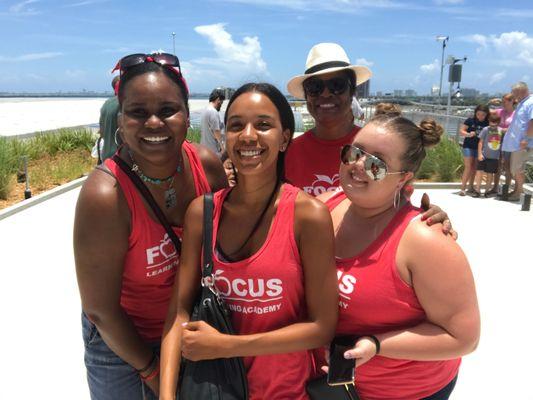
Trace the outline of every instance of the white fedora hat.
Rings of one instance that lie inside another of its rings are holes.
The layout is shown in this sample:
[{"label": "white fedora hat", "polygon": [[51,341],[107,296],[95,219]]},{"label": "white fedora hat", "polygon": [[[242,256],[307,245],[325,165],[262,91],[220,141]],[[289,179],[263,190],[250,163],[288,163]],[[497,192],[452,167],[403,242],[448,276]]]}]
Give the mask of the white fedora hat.
[{"label": "white fedora hat", "polygon": [[348,56],[342,47],[335,43],[319,43],[311,48],[308,54],[305,71],[303,75],[299,75],[291,79],[287,85],[288,92],[292,95],[297,98],[305,99],[305,95],[302,83],[308,78],[312,76],[348,69],[354,71],[356,78],[356,86],[366,81],[372,76],[372,72],[365,66],[351,65]]}]

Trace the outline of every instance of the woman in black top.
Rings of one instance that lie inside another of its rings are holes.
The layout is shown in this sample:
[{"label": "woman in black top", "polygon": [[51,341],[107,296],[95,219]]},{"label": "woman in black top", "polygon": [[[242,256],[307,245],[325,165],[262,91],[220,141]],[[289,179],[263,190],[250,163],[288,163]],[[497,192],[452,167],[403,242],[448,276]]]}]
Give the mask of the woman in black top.
[{"label": "woman in black top", "polygon": [[477,148],[479,140],[479,134],[484,127],[488,126],[489,109],[487,105],[478,105],[475,110],[474,117],[468,118],[465,120],[460,129],[460,133],[464,138],[463,147],[464,169],[462,176],[460,195],[464,197],[467,181],[469,187],[468,192],[473,191],[473,184],[476,171],[477,157]]}]

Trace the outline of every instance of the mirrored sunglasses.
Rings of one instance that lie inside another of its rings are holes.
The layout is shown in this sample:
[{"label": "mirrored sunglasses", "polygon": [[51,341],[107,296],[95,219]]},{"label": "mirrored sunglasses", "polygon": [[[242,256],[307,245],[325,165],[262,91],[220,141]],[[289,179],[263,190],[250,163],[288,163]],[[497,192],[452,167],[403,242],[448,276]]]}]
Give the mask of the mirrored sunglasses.
[{"label": "mirrored sunglasses", "polygon": [[373,180],[376,181],[383,179],[388,175],[395,174],[402,174],[406,171],[388,172],[388,168],[386,163],[378,157],[366,152],[354,145],[349,144],[342,147],[341,154],[341,162],[346,165],[350,165],[356,163],[363,157],[365,157],[364,162],[364,169],[368,177]]}]

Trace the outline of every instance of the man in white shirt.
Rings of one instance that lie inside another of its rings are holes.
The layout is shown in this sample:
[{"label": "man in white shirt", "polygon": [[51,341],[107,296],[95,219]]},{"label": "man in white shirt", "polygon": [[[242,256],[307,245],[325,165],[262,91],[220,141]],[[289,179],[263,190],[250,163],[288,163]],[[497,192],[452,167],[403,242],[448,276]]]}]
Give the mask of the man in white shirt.
[{"label": "man in white shirt", "polygon": [[518,103],[514,113],[512,121],[504,137],[502,147],[503,151],[511,152],[511,173],[515,180],[515,189],[509,196],[508,201],[518,201],[523,190],[523,185],[525,181],[525,173],[526,163],[533,158],[533,95],[530,94],[527,84],[523,82],[519,82],[513,86],[512,91],[513,96]]},{"label": "man in white shirt", "polygon": [[214,89],[211,93],[209,99],[209,104],[203,112],[201,116],[200,124],[201,132],[201,144],[209,148],[220,157],[224,149],[224,143],[222,135],[222,129],[223,125],[220,116],[219,112],[225,99],[224,91],[220,89]]}]

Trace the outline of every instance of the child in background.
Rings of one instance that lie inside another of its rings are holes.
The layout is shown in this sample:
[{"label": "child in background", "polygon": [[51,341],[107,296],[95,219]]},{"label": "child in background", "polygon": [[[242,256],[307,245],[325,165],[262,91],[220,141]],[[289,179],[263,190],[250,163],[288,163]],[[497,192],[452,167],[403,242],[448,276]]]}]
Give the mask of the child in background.
[{"label": "child in background", "polygon": [[479,135],[478,152],[478,162],[475,180],[475,190],[472,196],[475,197],[480,197],[480,188],[483,175],[486,174],[485,179],[486,183],[485,190],[485,198],[490,194],[489,188],[491,183],[493,182],[494,174],[497,173],[501,150],[501,146],[503,134],[503,130],[498,126],[501,120],[500,116],[494,113],[491,113],[488,118],[489,122],[489,126],[482,129]]}]

